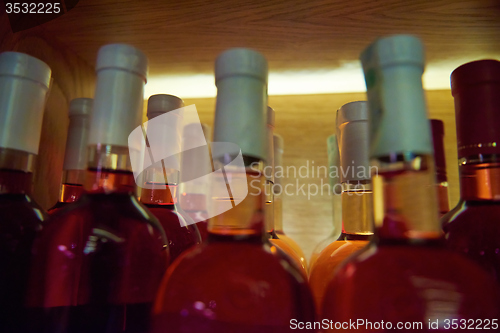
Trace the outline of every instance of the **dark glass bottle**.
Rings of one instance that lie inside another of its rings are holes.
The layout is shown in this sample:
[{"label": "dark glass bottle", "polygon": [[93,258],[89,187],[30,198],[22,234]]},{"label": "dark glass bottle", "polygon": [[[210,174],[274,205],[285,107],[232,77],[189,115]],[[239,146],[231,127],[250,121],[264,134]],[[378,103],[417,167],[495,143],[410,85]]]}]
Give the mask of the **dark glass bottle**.
[{"label": "dark glass bottle", "polygon": [[365,75],[370,113],[370,153],[373,166],[378,168],[372,172],[375,238],[366,248],[343,263],[328,286],[323,303],[323,316],[337,323],[361,318],[365,324],[357,328],[362,331],[375,331],[366,322],[384,322],[384,330],[405,328],[409,331],[432,332],[431,322],[441,329],[454,325],[469,325],[471,320],[491,320],[500,316],[500,292],[494,280],[474,263],[460,255],[445,249],[439,221],[435,187],[435,175],[430,127],[427,117],[421,78],[423,70],[423,45],[414,36],[396,35],[378,40],[362,53],[361,58]]},{"label": "dark glass bottle", "polygon": [[82,194],[85,177],[88,135],[90,123],[90,115],[92,108],[92,99],[86,98],[78,98],[70,101],[69,112],[69,119],[70,119],[66,144],[65,155],[63,167],[63,177],[61,185],[60,196],[58,202],[48,211],[49,215],[54,213],[65,207],[69,204],[78,200]]},{"label": "dark glass bottle", "polygon": [[482,60],[462,65],[453,72],[451,78],[452,93],[455,99],[455,105],[460,182],[460,202],[441,220],[446,236],[446,243],[449,249],[464,254],[478,263],[500,282],[500,62],[496,60]]},{"label": "dark glass bottle", "polygon": [[209,236],[207,242],[182,255],[169,269],[163,280],[153,311],[153,332],[245,332],[288,332],[291,318],[306,321],[314,320],[314,304],[305,278],[287,261],[276,256],[266,239],[265,215],[264,211],[265,199],[264,187],[266,180],[263,175],[262,161],[266,154],[266,122],[265,117],[267,70],[267,63],[262,55],[252,50],[234,49],[223,53],[216,61],[216,82],[218,88],[214,135],[212,149],[216,171],[211,185],[214,209],[219,212],[209,220]]},{"label": "dark glass bottle", "polygon": [[438,207],[440,216],[441,217],[446,214],[449,210],[448,184],[447,177],[444,143],[444,125],[443,121],[436,119],[430,119],[434,151],[434,158],[436,166],[436,181],[435,185],[437,192]]},{"label": "dark glass bottle", "polygon": [[0,53],[0,198],[0,332],[25,333],[28,329],[28,318],[24,303],[29,272],[32,243],[47,217],[45,213],[31,197],[32,175],[35,157],[38,153],[44,106],[49,85],[51,72],[49,67],[41,61],[25,54],[13,52]]},{"label": "dark glass bottle", "polygon": [[183,252],[193,246],[201,243],[201,238],[197,227],[186,212],[179,209],[177,193],[179,181],[181,142],[182,113],[183,101],[178,97],[170,95],[158,94],[150,97],[148,101],[148,108],[147,113],[148,119],[147,142],[146,153],[149,157],[154,156],[153,152],[160,150],[169,155],[169,159],[152,163],[143,173],[142,188],[140,200],[158,219],[164,230],[169,241],[170,257],[172,262]]},{"label": "dark glass bottle", "polygon": [[110,44],[99,49],[96,69],[97,81],[89,138],[89,153],[87,173],[84,186],[85,192],[78,201],[53,215],[36,241],[34,246],[28,305],[40,314],[41,330],[51,332],[148,332],[151,306],[162,276],[168,265],[168,244],[163,230],[157,219],[134,196],[134,177],[131,168],[130,152],[135,152],[134,145],[127,147],[129,134],[140,125],[144,83],[146,79],[147,59],[140,50],[124,44]]}]

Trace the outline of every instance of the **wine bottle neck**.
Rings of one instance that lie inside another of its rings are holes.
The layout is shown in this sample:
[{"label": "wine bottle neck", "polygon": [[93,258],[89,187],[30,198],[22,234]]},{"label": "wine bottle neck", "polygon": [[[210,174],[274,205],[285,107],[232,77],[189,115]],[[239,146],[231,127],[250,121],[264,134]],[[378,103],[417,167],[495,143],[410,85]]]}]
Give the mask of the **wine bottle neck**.
[{"label": "wine bottle neck", "polygon": [[274,205],[273,184],[271,180],[267,179],[266,178],[264,187],[265,203],[265,216],[266,232],[271,233],[275,231],[274,210]]},{"label": "wine bottle neck", "polygon": [[372,215],[373,199],[370,181],[365,181],[362,183],[353,184],[345,183],[343,185],[344,190],[342,193],[342,231],[344,234],[357,235],[373,235],[373,213]]},{"label": "wine bottle neck", "polygon": [[35,157],[36,155],[13,149],[0,147],[0,194],[30,194],[32,186],[32,175]]},{"label": "wine bottle neck", "polygon": [[135,182],[130,163],[128,148],[126,147],[107,145],[95,145],[89,147],[89,152],[88,167],[85,179],[84,188],[87,193],[103,193],[108,194],[113,193],[134,194]]},{"label": "wine bottle neck", "polygon": [[461,199],[465,201],[475,201],[496,200],[500,200],[500,157],[491,155],[485,157],[478,156],[473,158],[463,159],[459,167]]},{"label": "wine bottle neck", "polygon": [[143,176],[142,187],[140,201],[145,204],[158,205],[173,205],[178,202],[177,193],[178,187],[179,171],[174,169],[162,167],[164,165],[160,162],[154,164],[144,171]]},{"label": "wine bottle neck", "polygon": [[60,193],[59,202],[66,202],[64,203],[74,202],[78,200],[83,192],[83,185],[85,182],[85,178],[86,170],[63,170],[63,174],[61,188]]},{"label": "wine bottle neck", "polygon": [[438,210],[436,198],[434,164],[431,155],[420,155],[404,154],[375,159],[378,170],[372,177],[374,200],[374,215],[375,233],[379,241],[390,240],[408,240],[413,241],[439,239],[442,235],[438,219]]},{"label": "wine bottle neck", "polygon": [[[256,236],[263,237],[265,230],[265,214],[264,210],[265,200],[264,186],[266,181],[262,173],[254,168],[247,167],[245,173],[240,169],[225,166],[214,177],[214,184],[212,185],[213,195],[212,209],[214,213],[221,212],[221,214],[217,214],[209,220],[208,229],[209,233],[217,235],[249,237]],[[246,185],[248,193],[244,188]],[[245,196],[240,195],[247,193]]]},{"label": "wine bottle neck", "polygon": [[274,230],[279,233],[283,233],[283,208],[282,193],[278,194],[274,193]]},{"label": "wine bottle neck", "polygon": [[447,213],[450,209],[449,204],[448,187],[448,183],[446,182],[439,182],[435,184],[435,186],[437,194],[438,205],[439,213],[441,217]]}]

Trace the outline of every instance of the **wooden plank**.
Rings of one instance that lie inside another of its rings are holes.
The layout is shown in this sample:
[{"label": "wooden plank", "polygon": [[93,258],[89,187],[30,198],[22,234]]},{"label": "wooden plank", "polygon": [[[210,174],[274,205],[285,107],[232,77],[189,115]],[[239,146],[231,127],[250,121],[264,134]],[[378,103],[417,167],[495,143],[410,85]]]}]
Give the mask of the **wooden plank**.
[{"label": "wooden plank", "polygon": [[230,47],[251,47],[263,52],[269,60],[270,67],[273,71],[336,68],[344,62],[357,60],[364,47],[378,36],[399,33],[409,33],[419,35],[425,43],[429,63],[452,59],[473,60],[484,57],[500,56],[500,2],[493,0],[471,0],[405,1],[395,0],[377,1],[361,0],[345,1],[341,0],[241,1],[227,0],[217,1],[189,0],[180,2],[148,0],[87,0],[78,2],[76,7],[64,15],[43,25],[43,29],[53,38],[57,38],[89,63],[93,65],[98,48],[105,43],[123,42],[133,44],[146,52],[150,60],[150,75],[159,75],[186,73],[212,73],[214,60],[218,53]]}]

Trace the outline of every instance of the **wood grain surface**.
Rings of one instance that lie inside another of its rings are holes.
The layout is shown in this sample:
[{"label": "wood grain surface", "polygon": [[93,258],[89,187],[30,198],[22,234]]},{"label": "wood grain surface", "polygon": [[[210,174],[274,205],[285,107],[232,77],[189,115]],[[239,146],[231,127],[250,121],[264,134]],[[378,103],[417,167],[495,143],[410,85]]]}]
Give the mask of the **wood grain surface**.
[{"label": "wood grain surface", "polygon": [[428,64],[455,58],[472,60],[485,57],[500,56],[500,2],[496,0],[415,0],[411,1],[391,0],[372,1],[368,0],[292,0],[240,1],[230,0],[212,1],[196,0],[174,1],[146,0],[81,0],[75,8],[58,18],[42,25],[47,34],[59,40],[89,63],[94,64],[97,51],[102,44],[121,42],[130,43],[145,51],[150,60],[150,75],[202,73],[212,73],[214,58],[222,51],[231,47],[250,47],[261,51],[268,58],[270,68],[275,71],[288,70],[309,70],[325,68],[336,68],[345,62],[357,61],[360,52],[378,36],[399,33],[417,34],[425,42]]}]

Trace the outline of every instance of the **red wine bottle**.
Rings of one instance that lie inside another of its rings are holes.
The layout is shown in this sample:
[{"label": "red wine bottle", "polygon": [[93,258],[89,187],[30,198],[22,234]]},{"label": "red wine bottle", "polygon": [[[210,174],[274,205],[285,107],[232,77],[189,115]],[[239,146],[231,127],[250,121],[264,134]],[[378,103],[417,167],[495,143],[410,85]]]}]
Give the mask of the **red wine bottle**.
[{"label": "red wine bottle", "polygon": [[444,125],[443,121],[436,119],[430,119],[431,126],[434,154],[436,177],[436,181],[435,185],[437,192],[438,207],[440,216],[441,217],[446,214],[449,210],[448,184],[446,166],[444,139]]},{"label": "red wine bottle", "polygon": [[150,310],[162,276],[168,265],[168,244],[163,230],[157,219],[134,196],[135,182],[131,167],[130,151],[135,151],[133,146],[127,147],[129,134],[140,125],[147,68],[147,57],[139,50],[126,44],[111,44],[102,47],[99,51],[96,65],[97,81],[89,135],[89,154],[86,178],[84,186],[85,192],[78,201],[53,215],[34,244],[28,305],[41,314],[42,330],[53,332],[146,332],[149,328]]},{"label": "red wine bottle", "polygon": [[69,123],[63,168],[63,174],[59,200],[48,212],[52,214],[67,206],[69,204],[78,200],[83,192],[83,186],[85,177],[88,135],[90,123],[90,113],[92,109],[92,104],[93,100],[88,98],[78,98],[70,101],[69,112]]},{"label": "red wine bottle", "polygon": [[[181,161],[180,208],[195,222],[200,234],[202,241],[206,240],[208,236],[208,199],[209,185],[205,180],[207,175],[213,172],[212,162],[210,152],[210,144],[211,140],[210,127],[205,124],[192,123],[185,125],[182,134],[182,152]],[[203,140],[199,134],[201,124],[204,140],[204,142],[198,142]]]},{"label": "red wine bottle", "polygon": [[37,233],[42,229],[42,224],[47,218],[46,214],[31,196],[32,178],[35,157],[38,153],[45,101],[50,82],[51,70],[44,62],[25,54],[14,52],[0,53],[0,332],[23,333],[29,331],[29,318],[24,303],[29,272],[32,245]]},{"label": "red wine bottle", "polygon": [[413,36],[395,35],[377,40],[360,55],[365,77],[370,115],[370,151],[372,170],[375,240],[363,250],[343,263],[331,281],[324,296],[323,317],[336,322],[359,320],[358,330],[367,332],[375,330],[373,324],[380,326],[383,320],[385,330],[405,328],[412,331],[432,332],[434,327],[441,329],[450,328],[455,325],[470,325],[470,320],[485,327],[492,327],[492,320],[500,317],[500,292],[493,278],[468,259],[445,248],[439,219],[435,187],[435,176],[431,135],[421,78],[424,66],[424,51],[420,40]]},{"label": "red wine bottle", "polygon": [[152,332],[203,332],[207,333],[232,332],[256,333],[269,332],[289,332],[290,320],[314,321],[314,304],[305,278],[288,261],[281,259],[274,253],[266,238],[265,214],[264,210],[265,202],[263,164],[267,156],[266,138],[267,62],[261,54],[249,49],[231,49],[221,54],[216,61],[216,84],[218,89],[212,154],[214,161],[214,179],[211,183],[214,212],[218,212],[209,221],[207,241],[182,255],[169,268],[163,280],[154,306]]},{"label": "red wine bottle", "polygon": [[455,107],[460,183],[460,201],[451,211],[442,218],[443,227],[446,234],[446,243],[449,249],[463,254],[478,263],[500,282],[500,75],[500,62],[496,60],[482,60],[465,64],[457,68],[451,75],[451,83],[452,91],[455,101]]},{"label": "red wine bottle", "polygon": [[197,227],[187,213],[177,207],[178,201],[177,193],[179,181],[181,142],[182,114],[179,110],[184,107],[183,101],[176,96],[161,94],[150,96],[147,109],[148,123],[146,149],[147,158],[150,159],[159,150],[169,155],[169,159],[156,161],[143,171],[142,187],[140,201],[157,217],[165,232],[169,243],[171,261],[175,260],[180,254],[193,246],[201,243],[201,237]]}]

